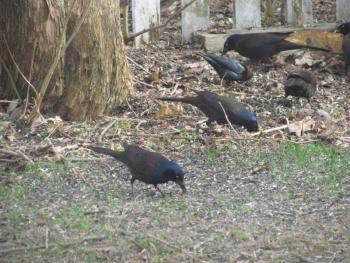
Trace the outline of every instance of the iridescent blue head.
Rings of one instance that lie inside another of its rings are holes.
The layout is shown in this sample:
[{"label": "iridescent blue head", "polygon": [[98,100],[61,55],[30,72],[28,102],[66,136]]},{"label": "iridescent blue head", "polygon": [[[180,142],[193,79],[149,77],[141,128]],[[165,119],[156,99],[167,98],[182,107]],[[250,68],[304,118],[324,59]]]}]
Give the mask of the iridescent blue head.
[{"label": "iridescent blue head", "polygon": [[256,116],[252,113],[246,109],[242,109],[236,113],[234,117],[235,119],[235,120],[231,122],[235,123],[234,122],[243,126],[250,132],[254,132],[258,131],[258,125]]},{"label": "iridescent blue head", "polygon": [[186,190],[184,183],[184,173],[181,168],[177,163],[167,160],[163,160],[159,165],[157,169],[156,175],[160,181],[161,183],[169,181],[173,181],[179,185],[185,194]]}]

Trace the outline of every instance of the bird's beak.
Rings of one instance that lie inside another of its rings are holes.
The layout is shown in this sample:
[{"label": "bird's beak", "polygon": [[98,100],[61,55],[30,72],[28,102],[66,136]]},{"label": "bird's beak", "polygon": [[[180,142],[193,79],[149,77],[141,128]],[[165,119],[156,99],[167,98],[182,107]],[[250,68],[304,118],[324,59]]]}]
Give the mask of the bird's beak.
[{"label": "bird's beak", "polygon": [[183,182],[184,181],[177,181],[176,183],[181,187],[182,191],[182,193],[186,193],[186,191],[187,191],[185,186]]}]

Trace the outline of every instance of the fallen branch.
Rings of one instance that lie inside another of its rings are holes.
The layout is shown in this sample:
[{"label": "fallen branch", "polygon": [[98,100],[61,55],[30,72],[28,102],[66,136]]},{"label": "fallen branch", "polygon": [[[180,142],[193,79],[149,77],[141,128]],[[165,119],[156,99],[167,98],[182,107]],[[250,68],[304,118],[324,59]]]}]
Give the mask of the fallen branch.
[{"label": "fallen branch", "polygon": [[126,43],[132,40],[138,36],[150,31],[157,30],[163,28],[169,24],[174,17],[175,17],[185,9],[191,5],[198,0],[192,0],[192,1],[188,3],[181,8],[172,15],[162,24],[158,26],[149,28],[147,29],[142,30],[136,33],[132,34],[128,37],[127,37],[125,41]]},{"label": "fallen branch", "polygon": [[57,246],[58,245],[62,247],[67,247],[81,244],[85,242],[92,241],[99,241],[103,240],[107,238],[106,236],[94,236],[90,237],[87,237],[81,240],[68,242],[66,243],[61,244],[57,243],[49,244],[45,245],[41,245],[29,247],[22,247],[12,248],[8,249],[0,250],[0,254],[5,254],[15,252],[26,251],[31,250],[46,249]]},{"label": "fallen branch", "polygon": [[23,153],[19,151],[17,152],[9,150],[4,149],[0,149],[0,153],[7,154],[12,156],[21,157],[32,164],[34,163],[30,158]]},{"label": "fallen branch", "polygon": [[98,138],[98,142],[101,142],[103,137],[108,130],[119,120],[115,119],[111,121],[101,133],[99,137]]}]

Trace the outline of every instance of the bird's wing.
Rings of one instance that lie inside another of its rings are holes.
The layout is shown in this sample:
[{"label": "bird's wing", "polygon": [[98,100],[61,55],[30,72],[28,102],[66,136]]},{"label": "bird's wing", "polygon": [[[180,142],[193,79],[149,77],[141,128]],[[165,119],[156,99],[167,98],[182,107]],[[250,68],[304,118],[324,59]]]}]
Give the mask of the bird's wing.
[{"label": "bird's wing", "polygon": [[[243,73],[245,70],[245,68],[238,60],[230,58],[226,56],[219,56],[212,54],[207,54],[201,53],[200,55],[207,60],[210,64],[213,63],[219,67],[224,70],[228,70],[233,71],[239,74]],[[214,64],[213,67],[215,68]]]},{"label": "bird's wing", "polygon": [[311,71],[301,70],[296,70],[294,71],[289,73],[288,77],[287,75],[287,80],[291,78],[298,78],[304,80],[304,81],[313,85],[317,85],[317,80],[313,73]]},{"label": "bird's wing", "polygon": [[276,44],[285,39],[291,32],[284,33],[280,32],[282,33],[260,33],[242,34],[239,42],[239,46],[243,46],[241,47],[247,46],[252,49],[257,49],[262,47],[263,46],[267,46]]},{"label": "bird's wing", "polygon": [[137,146],[129,146],[126,151],[125,154],[125,164],[127,164],[130,169],[131,170],[138,175],[145,175],[150,178],[143,178],[146,180],[148,179],[148,182],[154,178],[151,178],[155,174],[157,167],[158,162],[164,161],[167,160],[165,157],[158,153],[148,151]]}]

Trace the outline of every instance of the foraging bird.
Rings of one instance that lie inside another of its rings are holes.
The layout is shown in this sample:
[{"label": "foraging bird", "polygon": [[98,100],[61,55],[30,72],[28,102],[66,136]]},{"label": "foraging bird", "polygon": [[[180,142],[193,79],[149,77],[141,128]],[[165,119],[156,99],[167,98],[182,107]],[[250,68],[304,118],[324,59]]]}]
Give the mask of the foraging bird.
[{"label": "foraging bird", "polygon": [[315,76],[314,76],[312,72],[305,70],[298,69],[290,73],[287,77],[285,83],[284,81],[285,99],[289,96],[289,95],[294,96],[299,98],[302,97],[306,98],[310,104],[310,98],[315,95],[316,91],[317,84],[317,80]]},{"label": "foraging bird", "polygon": [[223,50],[223,54],[225,54],[230,50],[234,50],[243,56],[247,57],[253,60],[261,60],[265,62],[269,61],[272,56],[282,51],[297,49],[308,48],[316,50],[325,51],[330,51],[330,50],[322,48],[306,45],[293,43],[285,39],[293,32],[285,32],[283,33],[258,33],[240,34],[236,34],[232,35],[226,39]]},{"label": "foraging bird", "polygon": [[242,104],[232,99],[231,97],[223,96],[207,91],[194,91],[198,96],[178,98],[174,97],[164,97],[158,99],[165,101],[170,101],[187,103],[199,108],[208,118],[207,124],[215,121],[219,124],[226,124],[228,119],[230,123],[240,125],[245,127],[250,132],[258,130],[258,125],[256,116],[245,108]]},{"label": "foraging bird", "polygon": [[197,54],[204,58],[215,70],[219,75],[221,79],[229,81],[242,81],[250,79],[253,76],[247,66],[244,65],[239,61],[235,59],[230,58],[226,56],[219,56],[212,54],[199,52]]},{"label": "foraging bird", "polygon": [[123,152],[117,152],[111,149],[99,147],[89,146],[88,148],[98,153],[109,155],[125,164],[129,169],[132,175],[131,181],[132,195],[133,193],[133,184],[136,179],[147,184],[153,184],[156,189],[164,196],[163,192],[158,188],[158,184],[165,183],[169,181],[173,181],[181,187],[183,194],[186,190],[184,183],[184,173],[178,164],[169,160],[160,154],[158,153],[148,151],[135,145],[123,144],[124,150]]},{"label": "foraging bird", "polygon": [[350,75],[350,22],[346,22],[337,27],[336,32],[338,32],[344,35],[342,43],[343,54],[345,62],[345,67],[346,73],[349,77]]}]

